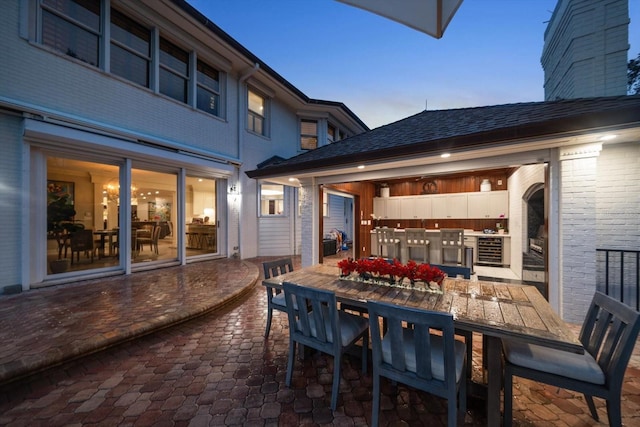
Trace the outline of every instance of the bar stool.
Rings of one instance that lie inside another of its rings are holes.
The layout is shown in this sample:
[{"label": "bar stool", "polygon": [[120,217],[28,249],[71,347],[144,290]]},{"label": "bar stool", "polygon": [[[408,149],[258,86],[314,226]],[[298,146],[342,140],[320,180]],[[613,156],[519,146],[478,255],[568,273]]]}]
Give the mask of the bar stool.
[{"label": "bar stool", "polygon": [[[387,258],[394,258],[399,256],[400,241],[395,235],[395,230],[392,228],[379,228],[375,230],[379,248],[378,256],[383,257],[383,248],[387,247]],[[389,248],[393,249],[393,255],[392,257]]]},{"label": "bar stool", "polygon": [[464,253],[465,249],[464,242],[464,229],[440,229],[441,251],[441,264],[445,264],[464,265]]},{"label": "bar stool", "polygon": [[424,250],[423,263],[429,263],[429,241],[427,238],[427,233],[425,229],[419,228],[406,228],[405,230],[407,253],[407,257],[411,260],[411,248],[423,248]]}]

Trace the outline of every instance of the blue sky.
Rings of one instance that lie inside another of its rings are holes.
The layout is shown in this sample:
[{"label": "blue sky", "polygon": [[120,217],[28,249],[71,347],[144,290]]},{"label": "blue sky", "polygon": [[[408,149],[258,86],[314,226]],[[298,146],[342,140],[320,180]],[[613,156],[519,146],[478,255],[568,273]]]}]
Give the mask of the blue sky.
[{"label": "blue sky", "polygon": [[[427,109],[445,109],[544,100],[544,77],[540,62],[546,26],[557,0],[465,0],[449,25],[443,37],[439,40],[400,24],[359,9],[331,0],[187,0],[197,9],[308,96],[312,98],[343,102],[371,128],[387,124]],[[635,58],[640,52],[640,1],[630,0],[630,56]]]}]

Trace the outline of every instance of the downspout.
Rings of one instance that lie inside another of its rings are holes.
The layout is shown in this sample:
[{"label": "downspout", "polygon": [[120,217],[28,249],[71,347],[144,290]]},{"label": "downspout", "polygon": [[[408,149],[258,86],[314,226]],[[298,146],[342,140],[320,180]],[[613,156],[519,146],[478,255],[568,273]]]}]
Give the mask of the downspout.
[{"label": "downspout", "polygon": [[[242,118],[242,110],[246,103],[242,100],[247,98],[241,96],[243,84],[256,72],[260,69],[260,64],[256,62],[252,67],[239,76],[237,86],[237,134],[238,156],[241,160],[242,158],[244,128]],[[244,194],[240,185],[240,167],[236,167],[237,176],[233,179],[237,180],[235,184],[239,190],[240,195],[239,199],[238,214],[238,228],[237,232],[238,244],[238,253],[241,260],[243,247],[242,244],[242,226],[241,228],[243,200]]]}]

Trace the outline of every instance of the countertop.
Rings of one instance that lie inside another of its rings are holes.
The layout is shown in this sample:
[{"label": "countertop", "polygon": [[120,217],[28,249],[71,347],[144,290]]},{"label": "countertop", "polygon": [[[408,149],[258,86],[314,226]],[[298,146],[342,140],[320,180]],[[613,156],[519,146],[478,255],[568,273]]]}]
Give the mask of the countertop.
[{"label": "countertop", "polygon": [[[467,230],[465,228],[464,233],[465,236],[482,237],[496,237],[507,238],[511,236],[507,233],[502,234],[494,233],[495,234],[481,232],[483,231]],[[427,233],[434,234],[439,234],[440,229],[426,229]],[[394,232],[398,232],[402,233],[405,232],[405,229],[394,228]],[[372,234],[376,232],[374,228],[371,232]]]}]

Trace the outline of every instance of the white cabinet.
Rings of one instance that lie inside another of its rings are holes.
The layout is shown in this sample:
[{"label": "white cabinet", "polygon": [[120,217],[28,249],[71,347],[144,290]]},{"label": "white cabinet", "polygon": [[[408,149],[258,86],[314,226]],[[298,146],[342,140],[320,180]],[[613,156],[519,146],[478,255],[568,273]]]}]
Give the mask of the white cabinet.
[{"label": "white cabinet", "polygon": [[467,193],[453,193],[451,194],[447,194],[432,196],[432,218],[437,219],[445,219],[449,218],[456,219],[463,219],[467,218]]},{"label": "white cabinet", "polygon": [[426,219],[431,218],[431,200],[429,196],[409,196],[400,198],[400,204],[399,219]]},{"label": "white cabinet", "polygon": [[401,202],[400,197],[394,197],[384,198],[380,197],[373,199],[373,210],[374,214],[377,218],[388,219],[399,219],[401,210]]},{"label": "white cabinet", "polygon": [[468,193],[468,200],[467,217],[471,219],[494,218],[500,218],[503,214],[505,218],[508,217],[508,191],[492,191],[490,192],[484,192]]}]

